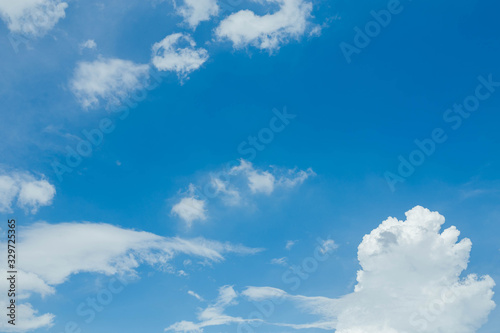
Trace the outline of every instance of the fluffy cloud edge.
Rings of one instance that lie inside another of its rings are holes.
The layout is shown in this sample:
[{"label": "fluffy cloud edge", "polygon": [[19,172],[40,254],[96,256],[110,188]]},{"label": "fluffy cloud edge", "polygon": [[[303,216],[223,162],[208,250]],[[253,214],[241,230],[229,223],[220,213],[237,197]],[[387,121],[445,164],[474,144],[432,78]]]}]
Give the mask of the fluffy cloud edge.
[{"label": "fluffy cloud edge", "polygon": [[279,5],[279,9],[275,13],[259,16],[249,9],[239,11],[230,15],[220,22],[219,26],[215,30],[215,34],[218,40],[229,40],[235,49],[239,49],[251,46],[271,52],[275,51],[292,40],[298,40],[306,34],[318,34],[319,27],[311,22],[312,14],[312,3],[306,0],[265,0],[266,3]]},{"label": "fluffy cloud edge", "polygon": [[217,0],[183,0],[183,5],[177,7],[177,13],[183,17],[185,23],[189,25],[194,30],[201,22],[210,20],[212,16],[213,17],[219,15],[219,5],[217,4]]},{"label": "fluffy cloud edge", "polygon": [[188,77],[188,75],[201,67],[209,58],[207,50],[203,48],[197,48],[194,40],[190,35],[182,33],[175,33],[165,37],[163,40],[154,44],[152,48],[152,63],[158,71],[167,71],[176,73],[181,80],[181,82]]},{"label": "fluffy cloud edge", "polygon": [[31,1],[21,0],[19,1],[0,1],[0,16],[4,21],[11,32],[18,34],[36,37],[40,37],[44,35],[54,27],[60,19],[64,18],[66,14],[65,11],[68,6],[68,3],[58,0],[35,0]]},{"label": "fluffy cloud edge", "polygon": [[42,175],[38,178],[27,172],[10,172],[0,171],[0,212],[5,213],[12,213],[13,209],[14,203],[20,208],[32,214],[36,214],[39,208],[45,206],[50,206],[52,203],[56,193],[55,186],[52,184]]}]

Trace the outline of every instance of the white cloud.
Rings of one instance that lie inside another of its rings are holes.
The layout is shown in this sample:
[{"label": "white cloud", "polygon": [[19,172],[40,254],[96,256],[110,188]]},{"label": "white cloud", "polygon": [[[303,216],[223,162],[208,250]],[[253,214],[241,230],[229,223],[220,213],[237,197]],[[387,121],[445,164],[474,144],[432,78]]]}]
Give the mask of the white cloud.
[{"label": "white cloud", "polygon": [[[445,217],[418,206],[406,213],[407,221],[389,218],[364,238],[358,249],[358,258],[362,269],[358,273],[356,289],[354,293],[344,297],[340,302],[337,332],[344,333],[353,331],[378,333],[387,332],[417,332],[421,329],[426,332],[450,332],[471,333],[476,331],[485,321],[488,314],[495,306],[492,300],[494,281],[488,276],[478,278],[472,274],[462,279],[458,278],[467,267],[472,244],[467,238],[457,241],[460,233],[453,225],[440,233],[441,226],[445,221]],[[429,319],[425,319],[424,310],[430,313]]]},{"label": "white cloud", "polygon": [[187,24],[192,28],[196,28],[200,22],[209,20],[213,16],[218,15],[219,11],[219,7],[217,4],[217,0],[183,0],[183,5],[177,8],[178,14],[182,16]]},{"label": "white cloud", "polygon": [[188,192],[186,197],[181,198],[179,202],[172,207],[171,212],[181,218],[186,223],[187,227],[191,227],[193,222],[197,220],[206,220],[207,217],[206,204],[205,200],[197,199],[194,193],[195,189],[194,185],[190,184]]},{"label": "white cloud", "polygon": [[[44,327],[52,327],[55,316],[49,313],[38,316],[38,311],[34,309],[29,302],[20,303],[30,297],[32,293],[37,293],[44,297],[55,293],[55,289],[47,284],[35,274],[27,272],[17,269],[17,277],[18,281],[22,281],[22,285],[18,285],[17,294],[16,307],[17,317],[15,326],[7,324],[6,320],[0,321],[0,331],[5,332],[22,332],[29,331]],[[5,309],[10,304],[6,294],[0,294],[0,307]],[[0,279],[0,288],[3,290],[9,290],[9,281],[6,279]],[[7,270],[1,264],[0,275],[8,277]],[[5,243],[0,243],[0,249],[5,252],[6,248]]]},{"label": "white cloud", "polygon": [[78,63],[73,78],[70,83],[70,87],[79,102],[85,109],[98,107],[103,100],[108,105],[117,104],[135,91],[146,87],[149,76],[149,65],[139,64],[126,60],[113,58],[109,59],[99,59],[92,62],[82,62]]},{"label": "white cloud", "polygon": [[298,242],[293,240],[288,240],[285,246],[286,250],[291,250],[293,246]]},{"label": "white cloud", "polygon": [[182,198],[179,203],[173,206],[172,213],[177,215],[187,223],[188,227],[190,227],[193,221],[198,220],[205,220],[206,216],[205,201],[203,200],[197,199],[193,197],[188,197],[186,198]]},{"label": "white cloud", "polygon": [[271,260],[271,264],[283,266],[287,266],[288,265],[286,256],[281,258],[274,258]]},{"label": "white cloud", "polygon": [[274,190],[275,178],[272,174],[267,171],[260,172],[253,170],[248,172],[248,183],[252,193],[260,193],[271,194]]},{"label": "white cloud", "polygon": [[319,250],[322,254],[330,253],[339,247],[335,242],[335,241],[331,239],[328,239],[321,242]]},{"label": "white cloud", "polygon": [[282,186],[291,188],[301,184],[310,177],[316,175],[316,173],[310,168],[306,169],[308,170],[303,170],[291,169],[286,171],[284,175],[279,178],[278,183]]},{"label": "white cloud", "polygon": [[288,295],[285,291],[279,289],[267,287],[248,287],[240,295],[234,290],[232,286],[224,286],[219,289],[219,295],[213,304],[204,309],[197,315],[198,323],[187,321],[181,321],[173,324],[164,330],[166,331],[202,333],[205,327],[226,325],[233,324],[238,324],[237,332],[248,332],[253,331],[253,328],[258,327],[264,324],[299,329],[306,328],[319,328],[332,330],[334,327],[334,322],[323,321],[311,324],[298,325],[282,323],[269,323],[256,316],[247,319],[240,317],[231,316],[224,313],[227,308],[238,304],[238,298],[242,298],[241,296],[254,303],[268,300],[269,299],[280,299],[274,303],[268,303],[258,309],[265,309],[265,316],[268,317],[274,312],[275,304],[280,304],[285,301],[291,301],[297,303],[302,309],[307,310],[312,314],[323,315],[328,315],[328,312],[332,310],[332,300],[324,297],[309,297]]},{"label": "white cloud", "polygon": [[219,178],[212,177],[211,184],[215,190],[215,195],[221,195],[224,203],[230,206],[234,206],[241,203],[241,196],[238,190],[234,189],[229,182],[224,181]]},{"label": "white cloud", "polygon": [[83,49],[96,49],[97,47],[97,45],[95,41],[91,39],[88,40],[80,44],[80,48]]},{"label": "white cloud", "polygon": [[[256,302],[260,302],[272,300],[272,308],[274,308],[274,304],[280,304],[286,301],[296,304],[297,307],[306,312],[313,315],[319,316],[321,319],[314,322],[303,324],[296,324],[269,322],[266,324],[297,329],[315,329],[334,330],[336,327],[336,322],[335,313],[337,309],[337,300],[324,297],[309,297],[298,295],[291,295],[280,289],[269,287],[247,287],[242,293],[249,301]],[[369,331],[352,331],[351,333],[372,333]]]},{"label": "white cloud", "polygon": [[37,179],[32,175],[28,173],[14,172],[10,174],[5,173],[0,175],[0,212],[7,213],[11,213],[14,202],[17,196],[17,206],[28,212],[35,214],[41,206],[47,206],[51,205],[56,192],[55,187],[43,178],[41,179]]},{"label": "white cloud", "polygon": [[[440,332],[475,333],[486,321],[488,315],[495,306],[492,299],[494,282],[490,276],[479,277],[474,274],[460,277],[467,267],[472,243],[467,237],[459,241],[459,231],[453,226],[441,231],[441,227],[445,222],[444,217],[439,214],[418,206],[406,213],[406,222],[390,217],[364,238],[358,248],[358,259],[362,268],[358,273],[354,292],[337,299],[291,295],[282,290],[269,287],[249,287],[241,293],[250,301],[264,301],[279,305],[284,301],[292,302],[300,310],[317,317],[317,321],[301,324],[267,322],[266,324],[297,329],[316,329],[333,330],[338,333],[436,333]],[[322,245],[329,249],[336,245],[328,240]]]},{"label": "white cloud", "polygon": [[65,10],[69,4],[58,0],[18,0],[14,1],[8,0],[0,0],[0,15],[8,27],[11,32],[27,35],[38,36],[42,36],[52,29],[60,19],[65,17]]},{"label": "white cloud", "polygon": [[258,194],[271,195],[277,188],[286,189],[288,190],[303,183],[308,178],[316,174],[310,168],[306,171],[294,169],[287,169],[272,167],[271,170],[264,170],[256,168],[248,161],[241,159],[238,165],[208,173],[203,179],[205,182],[197,186],[205,191],[202,198],[198,198],[195,194],[196,185],[190,184],[187,193],[183,194],[170,211],[185,221],[187,226],[191,227],[193,222],[199,220],[206,220],[207,216],[207,206],[209,200],[217,198],[226,206],[235,206],[248,204],[250,197]]},{"label": "white cloud", "polygon": [[214,303],[203,310],[197,315],[199,322],[197,323],[186,321],[181,321],[174,324],[165,329],[165,331],[184,332],[203,332],[204,327],[226,325],[233,323],[239,323],[252,321],[256,320],[248,320],[238,317],[234,317],[224,314],[224,310],[229,306],[237,304],[236,299],[238,296],[232,286],[224,286],[219,289],[219,295],[217,299]]},{"label": "white cloud", "polygon": [[203,299],[200,295],[193,291],[189,290],[188,293],[190,295],[194,297],[200,301],[203,301]]},{"label": "white cloud", "polygon": [[193,256],[216,262],[224,260],[223,254],[230,253],[252,254],[258,250],[210,241],[200,238],[189,240],[178,238],[166,238],[150,233],[124,229],[107,224],[83,223],[66,223],[56,224],[38,223],[22,231],[23,235],[23,240],[20,245],[23,249],[22,269],[35,274],[51,285],[63,283],[70,275],[82,272],[96,272],[108,275],[117,274],[135,274],[135,270],[142,262],[169,270],[170,266],[169,261],[178,254]]},{"label": "white cloud", "polygon": [[12,212],[12,204],[15,198],[19,191],[19,187],[16,180],[10,176],[6,175],[0,175],[0,212]]},{"label": "white cloud", "polygon": [[[49,328],[53,326],[55,316],[49,313],[41,315],[39,315],[37,310],[34,309],[30,303],[16,304],[16,325],[7,324],[6,320],[0,321],[0,330],[3,332],[23,332],[32,331],[41,328]],[[0,299],[0,307],[5,310],[9,304],[6,299]],[[9,319],[8,317],[5,318]]]},{"label": "white cloud", "polygon": [[316,31],[317,27],[313,25],[310,21],[312,9],[312,3],[305,0],[263,0],[271,5],[278,4],[280,9],[274,13],[260,16],[249,10],[242,10],[229,16],[222,21],[215,31],[216,36],[220,39],[229,39],[233,44],[234,48],[241,48],[252,45],[258,48],[271,51],[276,50],[293,39],[298,40],[309,31]]},{"label": "white cloud", "polygon": [[253,167],[252,163],[242,159],[240,161],[240,165],[233,167],[229,172],[230,175],[236,175],[241,174],[245,176],[247,180],[249,188],[253,194],[262,193],[269,195],[279,186],[288,188],[292,188],[303,183],[308,177],[316,175],[310,167],[307,171],[292,169],[287,169],[283,170],[276,168],[272,171],[260,170]]},{"label": "white cloud", "polygon": [[268,287],[249,287],[241,293],[243,295],[254,301],[260,301],[271,298],[275,298],[287,296],[289,295],[284,291],[276,288]]},{"label": "white cloud", "polygon": [[55,294],[55,288],[51,286],[45,281],[36,274],[31,272],[26,272],[22,270],[18,270],[19,280],[23,281],[22,289],[20,289],[20,293],[18,293],[18,299],[25,299],[29,298],[33,294],[38,294],[43,297]]},{"label": "white cloud", "polygon": [[196,48],[196,44],[192,37],[186,34],[176,33],[166,37],[161,41],[153,45],[152,50],[153,53],[152,60],[153,65],[160,71],[169,71],[176,72],[180,79],[184,79],[192,72],[200,68],[208,59],[208,53],[206,49],[200,48]]},{"label": "white cloud", "polygon": [[31,209],[31,213],[35,214],[40,206],[47,206],[51,205],[53,197],[55,196],[56,191],[54,186],[45,180],[39,180],[37,181],[33,180],[33,181],[21,183],[20,190],[18,197],[18,205],[22,208],[27,209]]},{"label": "white cloud", "polygon": [[[213,262],[225,261],[225,255],[230,253],[245,254],[254,254],[262,250],[197,238],[193,239],[167,238],[150,233],[125,229],[107,224],[85,223],[72,223],[50,224],[42,222],[23,228],[20,232],[23,236],[18,246],[22,249],[22,259],[19,263],[19,272],[18,277],[23,283],[19,285],[19,300],[28,298],[33,292],[45,296],[55,294],[54,287],[66,281],[72,275],[84,272],[98,273],[108,275],[124,275],[135,276],[138,265],[147,264],[176,274],[170,263],[173,258],[180,255],[196,257]],[[29,303],[19,304],[19,328],[33,329],[51,326],[54,315],[48,314],[38,316]],[[1,279],[0,284],[1,290],[6,290],[7,279]],[[6,295],[1,295],[0,302],[2,308],[6,301]],[[5,242],[0,242],[0,250],[5,253],[6,247]],[[2,331],[7,328],[2,320],[0,327]],[[5,268],[0,270],[3,277],[7,275]]]}]

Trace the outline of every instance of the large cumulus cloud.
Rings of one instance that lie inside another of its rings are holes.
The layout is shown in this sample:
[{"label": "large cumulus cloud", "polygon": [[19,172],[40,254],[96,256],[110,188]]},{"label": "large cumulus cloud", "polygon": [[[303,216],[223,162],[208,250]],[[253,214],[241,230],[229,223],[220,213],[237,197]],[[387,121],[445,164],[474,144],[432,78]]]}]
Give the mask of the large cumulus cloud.
[{"label": "large cumulus cloud", "polygon": [[440,232],[445,220],[439,213],[417,206],[406,213],[406,221],[401,221],[395,218],[389,218],[364,238],[358,249],[358,258],[362,269],[358,273],[355,292],[339,299],[337,333],[343,333],[442,332],[469,333],[475,332],[486,320],[489,313],[495,306],[492,300],[494,282],[490,276],[478,277],[472,274],[460,279],[461,274],[467,267],[472,244],[466,237],[459,241],[460,232],[453,225]]},{"label": "large cumulus cloud", "polygon": [[[461,333],[475,333],[484,323],[496,303],[492,302],[494,282],[488,275],[480,277],[474,274],[462,275],[468,264],[472,243],[468,238],[459,239],[460,233],[454,225],[440,231],[446,219],[438,213],[418,206],[406,213],[406,221],[401,221],[395,218],[388,218],[369,234],[365,236],[358,248],[358,259],[361,267],[357,275],[357,283],[353,292],[336,299],[317,296],[292,295],[283,290],[270,287],[248,287],[239,294],[242,299],[253,302],[267,302],[260,308],[273,309],[265,313],[266,320],[252,323],[246,318],[241,319],[239,323],[241,331],[252,331],[250,326],[263,325],[270,325],[295,329],[316,329],[333,330],[337,333],[438,333],[446,332]],[[274,321],[272,314],[284,301],[292,304],[300,311],[318,317],[314,322],[296,323],[294,314],[289,315],[293,323]],[[178,332],[194,332],[188,327],[170,326]]]}]

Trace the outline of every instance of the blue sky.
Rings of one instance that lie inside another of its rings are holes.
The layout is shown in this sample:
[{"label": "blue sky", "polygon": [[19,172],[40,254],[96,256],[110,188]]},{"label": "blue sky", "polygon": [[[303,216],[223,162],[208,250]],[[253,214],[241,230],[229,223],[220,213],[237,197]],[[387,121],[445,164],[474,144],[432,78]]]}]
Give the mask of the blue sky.
[{"label": "blue sky", "polygon": [[[22,302],[39,312],[20,307],[16,331],[53,332],[161,332],[165,329],[184,332],[285,332],[293,331],[382,332],[495,332],[500,323],[500,314],[491,301],[494,280],[499,282],[499,155],[500,85],[498,4],[491,0],[428,3],[419,1],[327,1],[305,0],[227,1],[76,1],[36,0],[13,5],[0,0],[0,92],[2,100],[0,131],[0,214],[4,220],[15,217],[20,227],[19,265]],[[127,284],[87,322],[89,315],[81,315],[88,298],[109,295],[110,282],[122,286],[121,279]],[[465,290],[427,319],[418,312],[453,288]],[[462,233],[456,242],[441,244],[440,232],[454,225]],[[445,216],[445,223],[438,216],[420,208],[410,211],[407,222],[381,223],[391,215],[404,222],[404,213],[418,205]],[[312,266],[308,275],[288,275],[295,266]],[[346,313],[362,304],[368,307],[353,321]],[[68,165],[68,151],[82,151],[73,165]],[[390,22],[376,23],[385,13],[390,15]],[[1,322],[0,331],[11,331],[15,328]],[[464,282],[469,273],[479,276],[471,283]],[[1,225],[3,250],[7,226]],[[346,56],[345,45],[358,51]],[[358,270],[365,270],[365,280],[356,276]],[[404,306],[410,313],[396,314]],[[89,141],[84,132],[97,135]]]}]

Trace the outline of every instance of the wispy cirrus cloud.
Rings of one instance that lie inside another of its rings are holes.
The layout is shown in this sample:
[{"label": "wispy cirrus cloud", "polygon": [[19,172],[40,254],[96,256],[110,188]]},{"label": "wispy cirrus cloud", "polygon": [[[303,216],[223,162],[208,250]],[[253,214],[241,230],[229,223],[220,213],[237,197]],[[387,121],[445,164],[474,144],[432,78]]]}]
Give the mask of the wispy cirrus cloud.
[{"label": "wispy cirrus cloud", "polygon": [[256,319],[244,319],[240,317],[235,317],[227,315],[224,312],[227,307],[237,304],[238,295],[232,286],[224,286],[219,289],[219,295],[213,303],[198,313],[197,317],[200,322],[196,323],[189,321],[180,321],[166,328],[165,331],[184,332],[202,332],[205,327],[225,325],[237,323],[253,322]]},{"label": "wispy cirrus cloud", "polygon": [[[229,253],[250,254],[256,253],[260,250],[198,238],[190,240],[176,237],[168,238],[160,236],[147,232],[125,229],[108,224],[86,223],[62,223],[58,224],[38,223],[23,230],[23,239],[21,243],[23,250],[22,270],[36,274],[50,285],[56,285],[64,282],[70,275],[82,272],[97,272],[109,275],[116,274],[135,274],[135,268],[142,264],[147,264],[159,267],[164,270],[173,270],[170,262],[175,256],[184,255],[197,257],[216,262],[224,261],[224,255]],[[57,254],[50,255],[54,250]],[[64,238],[58,237],[64,233]],[[56,248],[62,249],[57,252]]]},{"label": "wispy cirrus cloud", "polygon": [[294,240],[289,240],[286,242],[285,249],[287,250],[291,250],[298,241]]},{"label": "wispy cirrus cloud", "polygon": [[190,291],[189,289],[188,294],[196,298],[197,300],[202,301],[204,300],[200,295],[195,292],[191,290]]},{"label": "wispy cirrus cloud", "polygon": [[288,261],[287,257],[283,257],[279,258],[273,258],[270,263],[276,265],[284,266],[288,266]]},{"label": "wispy cirrus cloud", "polygon": [[306,170],[286,169],[274,167],[270,170],[262,170],[254,167],[252,163],[242,159],[241,158],[239,166],[236,166],[231,169],[228,174],[235,176],[242,175],[246,180],[248,187],[253,194],[261,193],[269,195],[277,188],[292,188],[301,184],[310,177],[316,175],[310,167]]},{"label": "wispy cirrus cloud", "polygon": [[[72,222],[68,223],[50,224],[41,222],[22,229],[22,239],[19,243],[19,248],[22,248],[23,260],[19,262],[19,278],[24,282],[19,285],[20,298],[25,301],[19,305],[19,311],[27,317],[20,317],[18,327],[29,329],[52,326],[54,314],[38,315],[27,299],[33,294],[44,296],[53,295],[56,291],[55,287],[67,281],[70,276],[85,272],[112,275],[138,276],[137,270],[140,265],[149,265],[163,271],[179,273],[171,262],[175,257],[182,256],[194,257],[215,263],[224,261],[229,254],[250,255],[258,253],[261,249],[249,248],[242,245],[218,242],[202,238],[186,239],[175,237],[164,237],[148,232],[125,229],[108,224],[87,222],[83,223]],[[1,289],[7,290],[7,279],[1,279],[0,284]],[[2,295],[0,302],[2,308],[6,303],[6,295]],[[0,249],[6,252],[6,242],[0,242]],[[8,329],[3,320],[0,325],[0,330]],[[2,268],[2,272],[6,274],[6,270]]]}]

